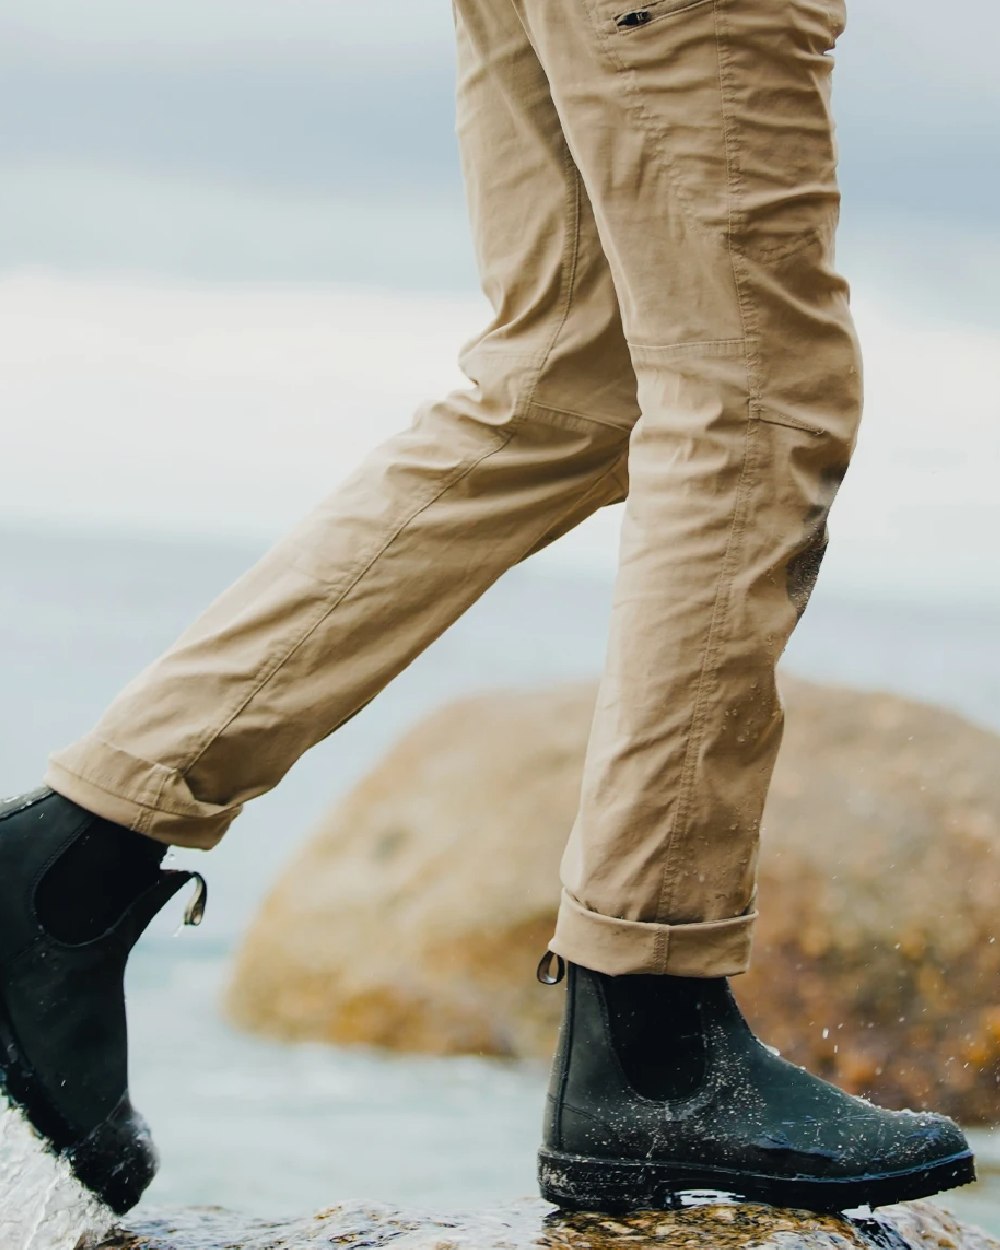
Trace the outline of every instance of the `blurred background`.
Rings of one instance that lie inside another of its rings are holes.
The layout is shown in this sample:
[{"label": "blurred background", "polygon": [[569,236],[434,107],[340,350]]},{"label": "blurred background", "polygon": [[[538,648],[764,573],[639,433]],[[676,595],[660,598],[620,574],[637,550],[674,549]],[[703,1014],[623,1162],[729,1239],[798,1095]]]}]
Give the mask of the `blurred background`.
[{"label": "blurred background", "polygon": [[[473,266],[454,136],[451,10],[445,0],[382,0],[377,6],[333,0],[179,0],[158,7],[112,0],[0,0],[0,446],[4,471],[0,502],[1,789],[10,793],[35,785],[46,752],[85,729],[122,682],[379,440],[407,423],[418,404],[460,381],[454,353],[487,317]],[[867,414],[857,458],[832,516],[833,543],[816,596],[787,657],[798,673],[927,698],[1000,729],[1000,229],[1000,90],[995,61],[1000,15],[986,0],[942,7],[925,0],[867,0],[854,6],[837,54],[835,95],[844,200],[838,264],[849,277],[866,359]],[[374,764],[400,732],[449,696],[492,685],[528,685],[598,673],[619,518],[611,509],[509,577],[362,715],[308,757],[277,793],[256,803],[209,865],[214,900],[202,934],[174,939],[162,924],[132,971],[135,1095],[152,1120],[166,1161],[148,1202],[215,1202],[265,1211],[300,1211],[348,1196],[472,1204],[530,1191],[544,1071],[533,1063],[385,1058],[375,1053],[273,1045],[231,1033],[217,1007],[232,950],[282,864],[334,799]],[[484,1152],[482,1116],[496,1126]],[[1000,1224],[986,1197],[981,1218]]]}]

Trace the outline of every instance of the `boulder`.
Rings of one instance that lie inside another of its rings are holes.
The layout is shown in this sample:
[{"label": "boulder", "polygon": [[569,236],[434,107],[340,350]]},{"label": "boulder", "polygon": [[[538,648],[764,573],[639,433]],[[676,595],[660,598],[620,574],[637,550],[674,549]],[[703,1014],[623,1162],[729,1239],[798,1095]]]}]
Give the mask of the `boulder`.
[{"label": "boulder", "polygon": [[[759,903],[761,914],[753,971],[735,983],[740,998],[759,1034],[800,1064],[889,1105],[935,1106],[968,1123],[1000,1121],[1000,739],[955,715],[898,697],[783,680],[787,730],[765,817]],[[561,850],[574,814],[595,691],[590,683],[538,691],[485,694],[446,706],[410,732],[331,814],[275,887],[242,946],[228,996],[229,1015],[241,1025],[276,1037],[370,1044],[408,1051],[545,1057],[552,1045],[562,995],[536,986],[532,970],[553,929]]]},{"label": "boulder", "polygon": [[395,1250],[611,1250],[614,1246],[660,1250],[1000,1250],[1000,1243],[980,1230],[962,1224],[930,1202],[891,1207],[868,1219],[815,1215],[760,1206],[707,1203],[662,1213],[647,1212],[614,1217],[591,1214],[560,1214],[539,1201],[526,1201],[478,1214],[437,1215],[366,1204],[337,1205],[306,1220],[272,1221],[239,1216],[215,1209],[146,1215],[128,1220],[130,1225],[100,1243],[98,1250],[269,1250],[350,1249],[392,1244]]}]

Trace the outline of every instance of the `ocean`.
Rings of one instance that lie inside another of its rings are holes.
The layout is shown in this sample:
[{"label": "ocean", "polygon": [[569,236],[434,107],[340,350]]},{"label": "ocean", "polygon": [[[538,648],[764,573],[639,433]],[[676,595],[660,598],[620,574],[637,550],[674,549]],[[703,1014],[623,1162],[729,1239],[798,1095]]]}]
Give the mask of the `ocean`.
[{"label": "ocean", "polygon": [[[421,716],[452,697],[489,687],[527,686],[599,673],[610,597],[610,579],[529,563],[511,573],[357,718],[303,759],[277,791],[253,803],[221,847],[209,857],[179,852],[172,862],[196,866],[210,878],[210,908],[202,929],[176,932],[177,914],[159,918],[129,966],[133,1096],[152,1124],[164,1162],[143,1207],[212,1204],[266,1214],[299,1214],[350,1198],[467,1209],[531,1193],[545,1072],[540,1064],[386,1056],[373,1051],[277,1044],[238,1034],[221,1018],[219,1003],[234,948],[278,872],[328,808]],[[10,794],[36,785],[47,752],[83,731],[124,681],[174,637],[196,611],[256,557],[253,545],[84,530],[8,527],[0,530],[0,683],[5,703],[0,725],[0,792]],[[786,668],[807,677],[899,691],[955,709],[1000,731],[1000,607],[934,599],[929,588],[906,597],[849,599],[824,589],[822,583],[787,653]],[[1000,1137],[976,1133],[985,1178],[982,1185],[947,1200],[957,1209],[1000,1233]]]}]

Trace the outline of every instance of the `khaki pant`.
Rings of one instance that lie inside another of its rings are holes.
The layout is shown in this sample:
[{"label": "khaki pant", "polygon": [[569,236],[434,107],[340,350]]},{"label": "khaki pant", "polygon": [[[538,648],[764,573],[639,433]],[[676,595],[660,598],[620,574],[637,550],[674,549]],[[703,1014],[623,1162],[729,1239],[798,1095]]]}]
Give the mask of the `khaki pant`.
[{"label": "khaki pant", "polygon": [[411,427],[387,442],[118,697],[91,735],[52,758],[48,783],[89,809],[165,842],[210,848],[248,800],[272,788],[300,755],[360,709],[510,567],[603,506],[627,497],[608,655],[588,751],[578,817],[564,858],[564,895],[553,948],[570,960],[609,973],[733,974],[748,965],[760,816],[782,729],[773,669],[813,585],[825,542],[827,513],[851,456],[861,404],[860,360],[844,281],[832,268],[838,202],[830,105],[831,48],[844,23],[842,0],[489,0],[486,0],[455,0],[459,72],[457,125],[482,278],[496,317],[460,356],[471,385],[421,409]]}]

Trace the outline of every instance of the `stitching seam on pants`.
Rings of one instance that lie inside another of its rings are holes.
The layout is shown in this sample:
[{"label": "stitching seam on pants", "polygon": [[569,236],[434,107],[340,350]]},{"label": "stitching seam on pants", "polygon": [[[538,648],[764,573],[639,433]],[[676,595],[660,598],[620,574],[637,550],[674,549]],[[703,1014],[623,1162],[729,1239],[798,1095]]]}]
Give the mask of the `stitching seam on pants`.
[{"label": "stitching seam on pants", "polygon": [[[528,405],[541,414],[549,413],[561,418],[570,418],[567,422],[560,421],[551,423],[561,425],[584,426],[584,432],[589,432],[591,427],[596,426],[606,430],[620,434],[624,438],[628,438],[631,428],[606,419],[559,408],[536,400],[530,400]],[[544,424],[544,415],[538,418]]]},{"label": "stitching seam on pants", "polygon": [[693,340],[670,344],[644,343],[628,340],[630,351],[661,355],[682,354],[689,351],[700,354],[717,354],[721,355],[738,354],[745,344],[743,338]]},{"label": "stitching seam on pants", "polygon": [[[719,651],[719,639],[724,630],[731,602],[734,565],[746,524],[746,496],[753,467],[754,425],[748,404],[743,461],[735,492],[732,522],[718,582],[692,710],[687,748],[681,773],[674,822],[667,838],[657,909],[657,920],[663,924],[681,838],[689,833],[690,810],[698,750],[704,733],[711,676]],[[756,339],[751,337],[751,311],[738,272],[732,247],[732,224],[738,212],[737,198],[742,188],[738,151],[738,138],[730,123],[730,116],[726,106],[726,58],[719,19],[719,2],[714,9],[729,189],[729,241],[735,291],[744,331],[748,391],[757,396],[753,368]],[[658,953],[662,953],[664,968],[668,952],[657,936]]]},{"label": "stitching seam on pants", "polygon": [[665,905],[681,838],[689,833],[690,813],[698,751],[704,734],[712,678],[721,647],[720,640],[728,620],[733,588],[733,577],[737,556],[746,527],[746,497],[752,471],[757,466],[753,454],[755,439],[754,422],[748,418],[744,440],[744,458],[736,488],[732,523],[718,583],[697,686],[689,731],[688,745],[680,778],[674,826],[668,837],[657,914],[657,923],[670,925],[670,921],[664,917]]},{"label": "stitching seam on pants", "polygon": [[[563,512],[555,520],[520,556],[512,561],[512,566],[528,558],[539,550],[539,544],[545,544],[547,536],[554,530],[558,532],[562,521],[573,513],[593,495],[599,493],[603,484],[608,478],[616,476],[620,460],[602,474]],[[348,713],[331,729],[330,733],[336,732],[374,700],[377,695],[372,695],[360,705]],[[524,422],[520,421],[516,426],[512,423],[511,437],[506,440],[503,446],[509,445]],[[490,454],[494,454],[503,448],[497,447]]]},{"label": "stitching seam on pants", "polygon": [[730,59],[723,35],[724,19],[720,13],[727,0],[717,0],[714,12],[720,95],[729,193],[729,216],[726,236],[735,294],[742,324],[749,395],[757,405],[760,400],[759,367],[759,327],[740,275],[742,258],[735,246],[737,223],[745,225],[745,215],[740,208],[740,198],[743,192],[743,175],[740,157],[740,138],[730,101],[731,94]]},{"label": "stitching seam on pants", "polygon": [[408,515],[362,567],[338,596],[330,604],[324,604],[321,614],[296,640],[292,646],[266,664],[250,691],[233,710],[177,775],[184,780],[210,747],[243,711],[269,681],[273,679],[358,584],[365,575],[407,528],[448,491],[461,482],[488,458],[504,448],[513,436],[514,430],[510,429],[505,436],[464,467],[461,472],[451,475],[439,489],[417,509]]},{"label": "stitching seam on pants", "polygon": [[[818,241],[823,242],[823,231],[821,227],[815,226],[804,227],[802,234],[797,234],[789,241],[780,243],[755,245],[752,249],[752,254],[761,261],[778,262],[791,258],[799,252]],[[751,250],[747,245],[744,249],[748,254]]]},{"label": "stitching seam on pants", "polygon": [[511,350],[501,343],[488,342],[488,336],[494,332],[492,324],[477,336],[467,341],[458,352],[458,361],[461,368],[463,363],[482,358],[498,357],[505,362],[535,368],[543,355],[536,350],[532,352]]},{"label": "stitching seam on pants", "polygon": [[[170,808],[161,804],[160,799],[167,775],[175,775],[182,780],[216,739],[252,700],[262,687],[276,675],[298,649],[351,592],[374,563],[388,548],[388,544],[342,593],[329,609],[307,632],[278,665],[274,667],[243,704],[227,721],[213,738],[185,768],[183,772],[172,770],[161,779],[153,810],[160,812],[171,812]],[[614,478],[620,485],[622,494],[627,494],[627,477],[624,482],[620,471],[623,463],[627,461],[627,450],[618,457],[613,465],[590,484],[583,494],[574,499],[572,505],[559,515],[545,533],[521,554],[520,560],[526,559],[538,549],[538,541],[544,541],[547,533],[557,530],[564,519],[570,516],[593,495],[601,493],[601,488],[609,478]],[[455,485],[491,456],[500,451],[512,441],[518,429],[526,423],[512,417],[509,434],[501,444],[491,449],[450,485]],[[336,732],[374,700],[374,695],[349,712],[331,729],[330,733]],[[444,490],[410,518],[410,523],[418,517],[423,510],[442,497]],[[398,537],[407,526],[403,525],[394,537]]]},{"label": "stitching seam on pants", "polygon": [[[615,45],[623,42],[620,35],[611,35],[606,29],[595,9],[593,0],[584,0],[590,16],[591,26],[606,57],[622,80],[629,107],[646,132],[654,141],[654,149],[672,185],[685,218],[690,228],[703,237],[719,245],[717,233],[703,223],[695,211],[695,200],[680,176],[668,149],[669,135],[645,105],[643,94],[637,83],[635,72],[626,64]],[[711,0],[713,7],[718,0]]]},{"label": "stitching seam on pants", "polygon": [[527,407],[535,403],[535,394],[545,366],[552,354],[568,318],[574,289],[579,255],[581,182],[580,175],[564,137],[563,142],[563,169],[567,176],[564,197],[564,204],[567,217],[567,235],[563,250],[563,287],[556,326],[543,355],[535,368],[521,411],[522,418]]},{"label": "stitching seam on pants", "polygon": [[798,431],[812,436],[819,437],[827,434],[821,427],[812,425],[789,416],[776,416],[768,409],[759,406],[755,414],[758,420],[764,424],[780,426]]},{"label": "stitching seam on pants", "polygon": [[[508,445],[521,427],[527,424],[527,409],[533,402],[533,397],[542,373],[568,317],[575,282],[579,245],[580,193],[580,178],[567,144],[563,142],[563,169],[572,171],[572,178],[567,180],[565,199],[567,222],[567,236],[563,250],[563,286],[556,326],[545,352],[539,358],[530,381],[519,397],[507,426],[507,432],[502,442],[469,467],[469,474],[486,459]],[[334,733],[366,705],[362,704],[342,718],[329,732]],[[341,597],[339,603],[350,593],[368,570],[383,553],[380,552]],[[537,542],[523,552],[521,559],[525,559],[537,548]],[[429,507],[436,499],[424,506]],[[552,526],[545,532],[551,532]]]},{"label": "stitching seam on pants", "polygon": [[150,791],[143,789],[140,793],[124,795],[120,786],[110,779],[106,782],[97,774],[79,769],[70,769],[58,763],[59,770],[69,776],[102,793],[126,803],[130,806],[150,813],[149,819],[144,815],[136,818],[137,823],[131,826],[135,832],[145,832],[152,823],[152,814],[164,814],[192,820],[206,820],[210,822],[218,817],[214,814],[204,817],[190,811],[178,808],[162,801],[162,795],[168,779],[179,776],[176,770],[157,765],[157,769],[163,772],[162,784]]},{"label": "stitching seam on pants", "polygon": [[[504,436],[494,433],[495,444],[467,465],[462,472],[453,475],[418,509],[407,516],[332,602],[322,605],[323,610],[291,646],[265,664],[251,688],[176,775],[184,780],[214,743],[337,608],[402,533],[424,512],[488,458],[507,446],[525,420],[525,409],[531,403],[543,369],[562,331],[568,316],[576,274],[579,247],[580,177],[564,139],[563,146],[563,168],[573,175],[566,180],[565,203],[567,218],[567,237],[564,244],[563,289],[557,322],[548,346],[512,415]],[[331,732],[345,722],[342,718]]]},{"label": "stitching seam on pants", "polygon": [[151,796],[149,803],[143,805],[133,827],[134,831],[138,833],[147,833],[151,827],[154,815],[162,798],[162,794],[168,778],[171,774],[166,770],[159,770],[159,782]]}]

